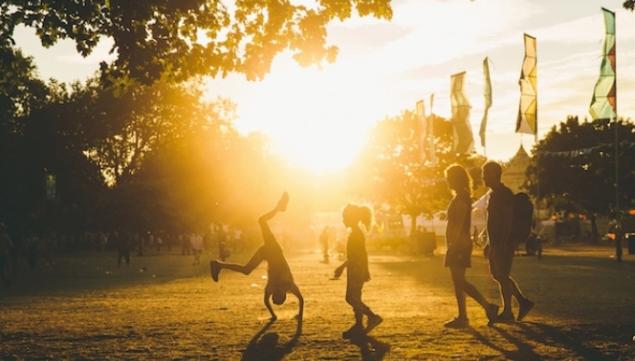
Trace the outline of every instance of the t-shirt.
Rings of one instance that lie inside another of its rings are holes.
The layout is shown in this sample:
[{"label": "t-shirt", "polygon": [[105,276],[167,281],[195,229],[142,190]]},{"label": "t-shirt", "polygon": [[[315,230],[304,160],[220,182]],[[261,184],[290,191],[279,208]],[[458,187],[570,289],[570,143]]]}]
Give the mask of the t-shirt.
[{"label": "t-shirt", "polygon": [[347,257],[347,278],[363,282],[369,281],[370,277],[367,252],[365,244],[365,237],[360,228],[354,227],[349,236],[346,247]]},{"label": "t-shirt", "polygon": [[492,247],[503,246],[509,243],[509,239],[505,239],[511,235],[506,231],[510,230],[513,214],[514,195],[510,189],[501,183],[498,187],[492,189],[489,200],[487,209],[488,213],[487,225],[489,241]]}]

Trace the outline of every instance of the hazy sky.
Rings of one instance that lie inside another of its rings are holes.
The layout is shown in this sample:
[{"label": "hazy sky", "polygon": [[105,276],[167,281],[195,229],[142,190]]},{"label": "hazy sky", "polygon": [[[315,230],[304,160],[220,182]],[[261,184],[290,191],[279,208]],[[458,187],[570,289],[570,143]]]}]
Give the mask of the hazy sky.
[{"label": "hazy sky", "polygon": [[[472,106],[471,122],[478,144],[478,130],[483,108],[482,58],[489,55],[493,88],[493,99],[488,130],[488,156],[505,160],[515,153],[521,141],[527,146],[533,145],[533,137],[515,135],[514,130],[519,98],[518,80],[523,54],[523,32],[536,36],[538,41],[539,135],[544,135],[551,126],[563,120],[570,114],[586,117],[594,85],[598,75],[604,30],[601,6],[617,11],[618,91],[618,114],[631,118],[635,113],[635,15],[622,9],[622,0],[398,0],[393,2],[394,17],[390,22],[367,18],[332,24],[329,28],[329,41],[339,46],[340,52],[336,63],[302,69],[285,54],[277,58],[270,74],[262,82],[248,82],[240,75],[208,81],[208,97],[227,96],[239,104],[237,127],[244,132],[260,130],[271,136],[273,149],[284,154],[292,161],[314,168],[325,168],[348,165],[363,141],[366,132],[374,122],[407,108],[413,109],[418,98],[428,101],[430,93],[435,93],[434,113],[444,116],[450,115],[449,94],[450,74],[467,70],[466,91]],[[63,81],[82,80],[94,73],[101,59],[108,59],[109,39],[102,41],[92,55],[85,59],[78,55],[70,41],[64,41],[48,49],[42,48],[32,29],[20,28],[16,32],[16,40],[26,53],[34,56],[42,77],[53,77]]]}]

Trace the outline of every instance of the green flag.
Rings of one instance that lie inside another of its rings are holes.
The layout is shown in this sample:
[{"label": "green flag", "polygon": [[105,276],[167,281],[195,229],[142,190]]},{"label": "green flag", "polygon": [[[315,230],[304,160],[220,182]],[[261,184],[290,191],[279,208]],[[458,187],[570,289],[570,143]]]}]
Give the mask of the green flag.
[{"label": "green flag", "polygon": [[600,72],[600,76],[596,83],[589,111],[593,119],[610,119],[615,118],[617,114],[616,81],[616,24],[615,13],[602,7],[604,17],[605,27],[605,37]]},{"label": "green flag", "polygon": [[471,107],[464,93],[463,86],[466,72],[461,72],[451,76],[451,94],[452,116],[452,121],[454,136],[454,151],[457,153],[469,153],[474,151],[474,143],[471,125],[469,122],[470,109]]}]

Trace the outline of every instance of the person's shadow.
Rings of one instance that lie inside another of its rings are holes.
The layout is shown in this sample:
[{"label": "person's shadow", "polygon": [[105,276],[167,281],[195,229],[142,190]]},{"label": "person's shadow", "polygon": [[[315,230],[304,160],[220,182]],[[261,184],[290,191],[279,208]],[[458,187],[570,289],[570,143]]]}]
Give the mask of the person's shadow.
[{"label": "person's shadow", "polygon": [[515,323],[516,330],[514,335],[506,330],[497,326],[490,327],[497,332],[508,342],[515,346],[517,350],[511,351],[507,350],[481,334],[476,329],[469,327],[465,331],[484,345],[498,352],[506,358],[512,360],[522,361],[527,360],[538,360],[544,358],[536,352],[533,347],[528,341],[544,345],[566,349],[581,359],[586,360],[596,360],[600,361],[613,359],[612,357],[590,347],[586,347],[581,341],[567,335],[561,330],[556,327],[534,322]]},{"label": "person's shadow", "polygon": [[364,361],[378,361],[383,360],[386,355],[390,350],[391,348],[390,344],[380,341],[373,337],[365,334],[361,334],[363,335],[358,335],[351,338],[350,342],[355,345],[360,349],[361,359]]},{"label": "person's shadow", "polygon": [[291,339],[283,344],[279,344],[279,335],[275,332],[265,333],[273,324],[276,321],[269,321],[266,325],[253,336],[243,353],[241,360],[244,361],[256,361],[269,360],[274,361],[281,360],[293,351],[293,349],[296,345],[302,332],[302,321],[298,321],[295,333]]}]

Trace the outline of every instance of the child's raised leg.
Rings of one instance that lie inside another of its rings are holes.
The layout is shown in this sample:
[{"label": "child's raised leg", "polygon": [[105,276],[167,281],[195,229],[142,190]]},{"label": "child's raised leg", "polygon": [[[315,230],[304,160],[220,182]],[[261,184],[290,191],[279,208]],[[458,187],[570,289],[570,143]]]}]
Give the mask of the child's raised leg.
[{"label": "child's raised leg", "polygon": [[256,252],[248,262],[244,265],[229,263],[218,261],[211,261],[210,264],[212,278],[217,282],[219,274],[222,269],[226,269],[245,274],[246,275],[250,274],[264,259],[264,250],[261,246]]}]

